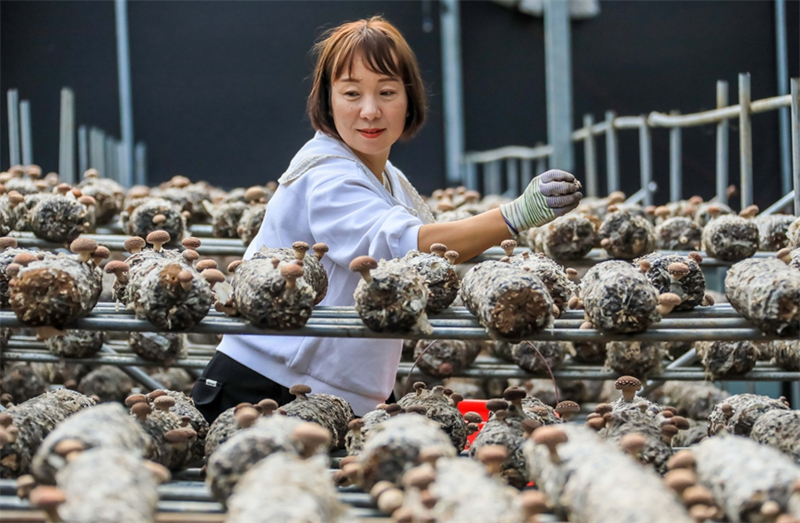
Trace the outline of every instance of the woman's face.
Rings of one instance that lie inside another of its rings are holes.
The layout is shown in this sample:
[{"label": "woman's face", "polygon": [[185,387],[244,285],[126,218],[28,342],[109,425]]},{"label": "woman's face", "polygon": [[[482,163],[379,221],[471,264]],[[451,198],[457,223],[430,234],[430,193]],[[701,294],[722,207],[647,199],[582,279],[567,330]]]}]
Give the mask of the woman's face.
[{"label": "woman's face", "polygon": [[333,82],[331,92],[331,105],[336,129],[343,141],[360,157],[368,163],[379,161],[385,162],[388,157],[391,146],[398,140],[404,131],[407,109],[407,94],[400,78],[383,76],[370,70],[364,63],[361,54],[354,56],[352,71],[344,70],[341,77]]}]

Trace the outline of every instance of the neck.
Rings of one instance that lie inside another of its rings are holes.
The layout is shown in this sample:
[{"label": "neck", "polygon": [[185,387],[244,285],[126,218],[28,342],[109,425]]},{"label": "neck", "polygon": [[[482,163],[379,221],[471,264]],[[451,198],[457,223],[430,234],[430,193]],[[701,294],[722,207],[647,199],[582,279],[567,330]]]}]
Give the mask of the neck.
[{"label": "neck", "polygon": [[383,174],[389,154],[388,149],[385,154],[369,155],[365,155],[356,151],[352,151],[370,170],[381,183],[383,179]]}]

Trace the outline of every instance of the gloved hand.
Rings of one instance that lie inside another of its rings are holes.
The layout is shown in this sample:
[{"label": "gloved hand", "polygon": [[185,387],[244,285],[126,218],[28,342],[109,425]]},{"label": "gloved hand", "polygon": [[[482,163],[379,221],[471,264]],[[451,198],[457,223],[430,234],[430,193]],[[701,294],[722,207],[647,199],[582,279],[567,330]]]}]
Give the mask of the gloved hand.
[{"label": "gloved hand", "polygon": [[512,235],[516,235],[523,231],[533,227],[539,227],[568,212],[577,207],[583,195],[577,190],[582,187],[572,174],[555,169],[549,170],[533,179],[520,197],[509,203],[500,206],[501,212]]}]

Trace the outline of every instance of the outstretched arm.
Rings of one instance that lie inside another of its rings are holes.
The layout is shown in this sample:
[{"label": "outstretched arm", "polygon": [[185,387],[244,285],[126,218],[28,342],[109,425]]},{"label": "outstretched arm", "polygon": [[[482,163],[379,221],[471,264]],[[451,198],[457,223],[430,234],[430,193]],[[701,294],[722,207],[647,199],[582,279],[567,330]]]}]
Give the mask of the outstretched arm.
[{"label": "outstretched arm", "polygon": [[418,238],[418,247],[420,251],[429,252],[432,243],[444,243],[448,249],[457,251],[459,255],[458,262],[467,261],[492,246],[498,245],[501,241],[532,227],[539,227],[568,212],[577,206],[583,195],[577,190],[582,186],[571,174],[557,170],[550,170],[533,179],[521,197],[498,208],[473,217],[453,222],[427,224],[420,228]]}]

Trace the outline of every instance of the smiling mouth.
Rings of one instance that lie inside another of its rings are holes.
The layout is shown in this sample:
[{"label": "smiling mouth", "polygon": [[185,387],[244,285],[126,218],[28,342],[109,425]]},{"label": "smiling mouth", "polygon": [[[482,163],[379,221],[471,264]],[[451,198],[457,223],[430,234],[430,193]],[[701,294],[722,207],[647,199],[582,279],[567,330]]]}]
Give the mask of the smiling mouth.
[{"label": "smiling mouth", "polygon": [[384,129],[359,129],[358,131],[364,136],[368,138],[374,138],[380,136],[384,131]]}]

